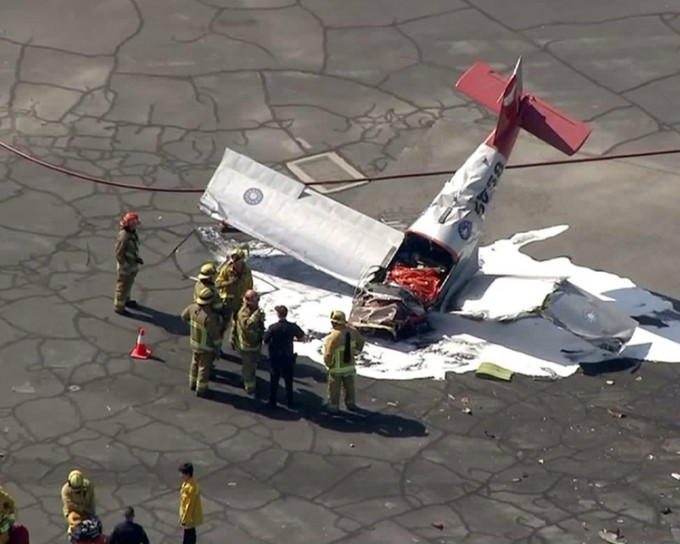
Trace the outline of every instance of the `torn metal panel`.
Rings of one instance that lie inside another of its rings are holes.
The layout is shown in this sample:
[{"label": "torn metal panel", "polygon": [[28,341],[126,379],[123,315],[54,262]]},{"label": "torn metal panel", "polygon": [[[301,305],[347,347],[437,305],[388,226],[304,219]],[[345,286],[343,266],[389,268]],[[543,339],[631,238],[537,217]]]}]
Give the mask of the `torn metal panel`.
[{"label": "torn metal panel", "polygon": [[566,330],[599,349],[612,354],[618,354],[631,339],[637,327],[637,322],[617,309],[615,304],[603,301],[591,294],[575,286],[567,280],[560,281],[555,290],[546,297],[540,312],[543,316],[554,324]]}]

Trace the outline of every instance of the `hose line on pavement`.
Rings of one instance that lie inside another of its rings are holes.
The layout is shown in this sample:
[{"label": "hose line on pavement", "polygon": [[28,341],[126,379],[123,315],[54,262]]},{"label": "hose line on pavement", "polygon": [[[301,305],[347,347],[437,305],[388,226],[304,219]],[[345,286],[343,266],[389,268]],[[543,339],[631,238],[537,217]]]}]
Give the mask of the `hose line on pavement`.
[{"label": "hose line on pavement", "polygon": [[[7,151],[33,163],[68,176],[103,185],[118,188],[151,192],[178,193],[203,193],[205,188],[194,188],[178,187],[172,188],[137,185],[109,180],[74,171],[42,160],[4,142],[0,141],[0,147]],[[636,152],[557,160],[513,164],[507,165],[505,169],[517,169],[587,163],[675,154],[680,153],[680,148]],[[456,170],[441,170],[435,171],[404,173],[358,178],[305,182],[306,186],[347,184],[363,182],[417,178],[421,177],[451,175],[455,174]]]}]

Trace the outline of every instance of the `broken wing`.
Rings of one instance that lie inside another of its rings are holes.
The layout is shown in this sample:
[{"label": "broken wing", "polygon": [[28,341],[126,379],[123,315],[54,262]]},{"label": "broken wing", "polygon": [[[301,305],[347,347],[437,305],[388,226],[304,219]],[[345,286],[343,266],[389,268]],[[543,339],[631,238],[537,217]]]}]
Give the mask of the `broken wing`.
[{"label": "broken wing", "polygon": [[292,179],[227,148],[219,166],[200,199],[199,208],[214,219],[228,222],[231,226],[280,250],[319,270],[353,286],[359,285],[366,273],[387,263],[401,243],[403,237],[402,233],[331,199]]}]

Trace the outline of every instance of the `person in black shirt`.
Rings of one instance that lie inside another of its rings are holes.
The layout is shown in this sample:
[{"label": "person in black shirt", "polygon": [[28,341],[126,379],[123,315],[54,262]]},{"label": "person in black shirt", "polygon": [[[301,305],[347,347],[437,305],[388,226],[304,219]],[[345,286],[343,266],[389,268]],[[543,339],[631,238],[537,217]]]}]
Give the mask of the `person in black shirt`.
[{"label": "person in black shirt", "polygon": [[294,406],[293,399],[293,379],[296,356],[293,345],[294,340],[302,341],[304,337],[304,333],[298,325],[287,320],[288,309],[282,305],[274,307],[279,320],[265,331],[263,341],[268,347],[270,366],[270,390],[269,407],[276,407],[278,386],[281,376],[284,380],[288,406],[291,410]]},{"label": "person in black shirt", "polygon": [[142,526],[134,522],[134,509],[128,505],[123,512],[125,521],[120,523],[115,526],[108,540],[108,544],[149,544],[149,540]]}]

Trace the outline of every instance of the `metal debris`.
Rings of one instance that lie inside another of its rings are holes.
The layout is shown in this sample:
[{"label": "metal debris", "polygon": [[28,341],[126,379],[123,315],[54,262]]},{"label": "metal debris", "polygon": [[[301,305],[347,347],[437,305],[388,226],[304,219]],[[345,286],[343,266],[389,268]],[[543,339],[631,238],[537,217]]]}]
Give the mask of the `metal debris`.
[{"label": "metal debris", "polygon": [[25,382],[25,383],[19,386],[12,386],[12,391],[23,394],[31,394],[36,392],[35,388],[28,382]]},{"label": "metal debris", "polygon": [[678,473],[672,473],[671,476],[675,479],[680,481],[680,474]]},{"label": "metal debris", "polygon": [[626,544],[627,540],[621,535],[619,527],[615,532],[611,532],[603,529],[598,532],[598,536],[603,540],[611,544]]},{"label": "metal debris", "polygon": [[625,418],[626,416],[624,413],[614,408],[607,408],[607,413],[612,416],[618,418]]}]

